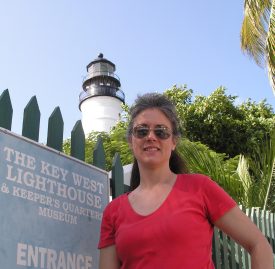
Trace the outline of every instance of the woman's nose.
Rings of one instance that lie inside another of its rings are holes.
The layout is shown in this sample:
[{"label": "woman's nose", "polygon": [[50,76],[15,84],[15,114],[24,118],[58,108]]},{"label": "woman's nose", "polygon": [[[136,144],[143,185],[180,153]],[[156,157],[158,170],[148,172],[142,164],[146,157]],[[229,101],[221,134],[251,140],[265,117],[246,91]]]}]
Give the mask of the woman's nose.
[{"label": "woman's nose", "polygon": [[147,136],[147,140],[156,140],[157,137],[156,136],[153,129],[149,129],[149,132]]}]

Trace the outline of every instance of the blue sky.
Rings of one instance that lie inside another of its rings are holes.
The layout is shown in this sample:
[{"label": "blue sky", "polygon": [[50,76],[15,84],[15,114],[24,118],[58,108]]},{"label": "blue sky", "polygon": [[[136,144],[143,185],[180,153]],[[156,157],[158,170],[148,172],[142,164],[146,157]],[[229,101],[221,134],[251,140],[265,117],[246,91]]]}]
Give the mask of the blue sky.
[{"label": "blue sky", "polygon": [[126,103],[132,104],[137,94],[153,91],[161,92],[175,84],[185,84],[194,91],[194,95],[208,95],[221,85],[227,88],[226,94],[239,96],[239,103],[250,98],[254,101],[259,102],[264,99],[275,109],[275,97],[269,84],[266,70],[258,67],[254,62],[241,52],[239,35],[243,16],[243,1],[198,1],[170,0],[132,1],[120,0],[114,1],[74,0],[52,0],[44,1],[0,0],[0,94],[8,87],[14,111],[12,131],[21,135],[23,112],[25,107],[32,96],[36,95],[41,113],[40,142],[46,142],[48,119],[55,107],[60,107],[64,122],[64,138],[69,137],[72,129],[77,120],[81,119],[81,113],[78,108],[78,96],[82,88],[82,81],[86,73],[86,67],[101,51],[106,58],[116,64],[117,74],[120,78],[123,90],[126,96]]}]

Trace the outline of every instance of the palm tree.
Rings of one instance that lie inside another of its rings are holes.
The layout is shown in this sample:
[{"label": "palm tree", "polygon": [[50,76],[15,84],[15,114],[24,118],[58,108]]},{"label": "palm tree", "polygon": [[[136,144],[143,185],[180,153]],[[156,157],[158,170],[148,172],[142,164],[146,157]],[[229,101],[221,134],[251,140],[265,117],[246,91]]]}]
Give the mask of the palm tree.
[{"label": "palm tree", "polygon": [[243,51],[253,58],[258,65],[262,67],[267,66],[268,75],[271,86],[275,96],[275,0],[244,0],[244,17],[241,32],[241,47]]},{"label": "palm tree", "polygon": [[254,178],[255,186],[253,195],[254,197],[254,202],[256,197],[259,202],[259,206],[264,210],[268,209],[274,212],[275,208],[275,201],[274,197],[275,191],[275,129],[268,135],[267,135],[255,150],[254,156],[252,156],[253,160],[250,166],[251,174]]},{"label": "palm tree", "polygon": [[215,181],[222,187],[240,204],[246,206],[250,205],[243,200],[246,199],[246,189],[245,189],[237,171],[239,159],[238,156],[235,158],[227,160],[226,156],[225,154],[217,153],[199,142],[192,142],[187,139],[181,139],[177,149],[178,151],[186,162],[190,172],[193,173],[199,173],[207,175]]},{"label": "palm tree", "polygon": [[266,137],[255,151],[253,158],[240,155],[228,160],[224,154],[217,153],[211,150],[206,146],[198,142],[192,142],[186,139],[181,140],[178,147],[178,151],[187,162],[190,172],[195,173],[201,173],[209,176],[221,186],[240,204],[246,207],[258,207],[267,210],[275,211],[275,201],[274,197],[275,191],[275,129],[271,134],[266,136]]}]

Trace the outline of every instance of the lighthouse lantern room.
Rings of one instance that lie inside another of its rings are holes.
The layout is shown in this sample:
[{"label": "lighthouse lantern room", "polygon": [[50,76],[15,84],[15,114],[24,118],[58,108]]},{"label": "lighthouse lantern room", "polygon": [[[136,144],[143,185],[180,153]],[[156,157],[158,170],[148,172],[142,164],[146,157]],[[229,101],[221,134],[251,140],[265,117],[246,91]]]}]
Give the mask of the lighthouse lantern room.
[{"label": "lighthouse lantern room", "polygon": [[97,58],[87,65],[87,76],[84,78],[82,87],[83,89],[79,96],[79,108],[82,113],[82,124],[86,136],[93,131],[100,131],[109,132],[112,127],[116,124],[119,119],[120,114],[122,110],[121,104],[125,102],[125,97],[124,93],[120,88],[121,85],[119,77],[115,73],[116,67],[112,62],[104,58],[102,53],[100,53]]}]

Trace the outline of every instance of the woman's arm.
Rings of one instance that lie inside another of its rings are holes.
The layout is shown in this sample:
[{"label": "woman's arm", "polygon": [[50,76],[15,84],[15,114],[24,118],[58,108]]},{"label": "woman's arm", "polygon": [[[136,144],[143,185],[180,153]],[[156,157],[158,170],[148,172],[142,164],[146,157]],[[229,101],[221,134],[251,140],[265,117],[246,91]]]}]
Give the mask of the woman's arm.
[{"label": "woman's arm", "polygon": [[241,245],[248,251],[251,256],[251,261],[252,269],[273,269],[273,253],[270,245],[267,240],[261,232],[253,222],[236,206],[215,222],[214,225],[227,234],[234,240]]},{"label": "woman's arm", "polygon": [[115,246],[116,245],[112,245],[105,248],[100,249],[100,250],[99,269],[119,269],[120,267],[119,259],[118,259]]}]

